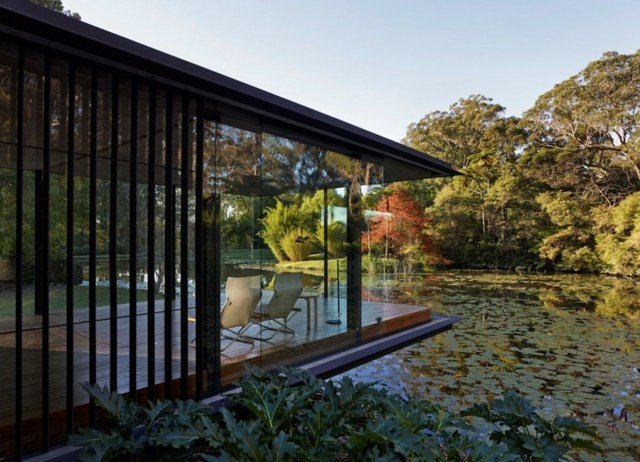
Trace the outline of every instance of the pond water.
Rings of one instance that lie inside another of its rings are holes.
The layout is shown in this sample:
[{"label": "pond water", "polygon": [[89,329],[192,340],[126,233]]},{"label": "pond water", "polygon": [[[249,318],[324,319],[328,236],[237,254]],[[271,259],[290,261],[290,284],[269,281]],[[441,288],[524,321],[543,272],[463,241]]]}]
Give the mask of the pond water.
[{"label": "pond water", "polygon": [[352,370],[349,375],[359,381],[378,382],[392,390],[425,396],[453,410],[461,410],[476,402],[483,402],[513,388],[533,402],[547,418],[557,414],[573,414],[598,427],[607,455],[589,460],[640,460],[640,282],[599,276],[559,274],[522,274],[468,271],[456,271],[369,280],[372,298],[431,306],[435,312],[458,315],[464,318],[452,330]]}]

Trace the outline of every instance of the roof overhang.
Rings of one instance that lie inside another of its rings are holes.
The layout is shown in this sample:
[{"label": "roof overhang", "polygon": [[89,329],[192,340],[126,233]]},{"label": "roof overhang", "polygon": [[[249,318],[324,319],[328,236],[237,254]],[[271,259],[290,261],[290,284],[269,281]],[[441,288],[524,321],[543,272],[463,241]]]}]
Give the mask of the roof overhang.
[{"label": "roof overhang", "polygon": [[54,48],[61,52],[110,66],[137,75],[208,97],[253,113],[268,124],[288,130],[293,130],[303,136],[343,148],[346,154],[354,156],[367,155],[389,160],[394,164],[399,162],[407,166],[421,169],[421,177],[441,177],[459,174],[450,164],[404,145],[320,112],[223,75],[83,22],[22,0],[4,0],[0,6],[0,30],[13,36]]}]

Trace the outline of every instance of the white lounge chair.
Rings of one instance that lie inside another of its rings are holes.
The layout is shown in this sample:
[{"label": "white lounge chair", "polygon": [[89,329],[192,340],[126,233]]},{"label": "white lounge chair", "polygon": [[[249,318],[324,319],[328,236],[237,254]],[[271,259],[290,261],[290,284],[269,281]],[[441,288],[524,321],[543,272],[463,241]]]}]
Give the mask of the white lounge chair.
[{"label": "white lounge chair", "polygon": [[232,341],[220,350],[224,350],[236,341],[253,345],[255,340],[245,335],[246,329],[251,326],[252,317],[261,298],[260,276],[252,276],[248,277],[228,277],[226,285],[226,299],[223,307],[221,311],[221,318],[222,338]]},{"label": "white lounge chair", "polygon": [[[302,273],[279,273],[275,275],[274,286],[274,294],[266,307],[255,312],[251,321],[266,329],[289,334],[295,335],[295,331],[286,325],[296,313],[302,310],[294,306],[300,295],[303,289],[302,280]],[[267,323],[274,322],[279,327],[272,327]]]}]

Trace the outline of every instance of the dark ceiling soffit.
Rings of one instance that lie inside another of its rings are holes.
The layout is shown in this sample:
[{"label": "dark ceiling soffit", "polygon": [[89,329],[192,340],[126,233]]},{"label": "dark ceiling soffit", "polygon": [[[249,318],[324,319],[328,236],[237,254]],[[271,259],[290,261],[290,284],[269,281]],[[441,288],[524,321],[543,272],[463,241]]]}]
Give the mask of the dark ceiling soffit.
[{"label": "dark ceiling soffit", "polygon": [[83,22],[73,19],[22,0],[2,0],[0,22],[11,28],[50,38],[55,37],[55,42],[105,59],[141,70],[146,74],[156,75],[179,82],[229,100],[233,104],[239,103],[249,109],[295,126],[302,125],[322,135],[380,154],[385,155],[432,170],[442,176],[455,175],[459,173],[448,163],[378,135],[223,75],[151,48]]}]

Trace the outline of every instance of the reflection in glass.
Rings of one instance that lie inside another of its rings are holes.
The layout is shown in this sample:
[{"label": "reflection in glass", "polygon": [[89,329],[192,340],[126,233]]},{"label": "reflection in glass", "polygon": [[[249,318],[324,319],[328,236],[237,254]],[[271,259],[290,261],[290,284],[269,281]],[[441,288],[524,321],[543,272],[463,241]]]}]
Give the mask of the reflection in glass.
[{"label": "reflection in glass", "polygon": [[[0,398],[0,428],[9,429],[15,420],[16,380],[16,358],[15,354],[17,317],[16,308],[15,260],[16,244],[16,141],[17,105],[16,99],[18,80],[18,52],[17,47],[0,40],[0,376],[3,382]],[[13,441],[0,442],[0,454],[12,452],[9,448]],[[8,437],[13,436],[7,431]]]}]

